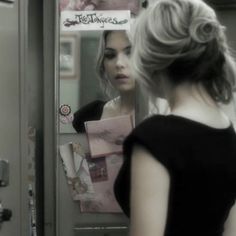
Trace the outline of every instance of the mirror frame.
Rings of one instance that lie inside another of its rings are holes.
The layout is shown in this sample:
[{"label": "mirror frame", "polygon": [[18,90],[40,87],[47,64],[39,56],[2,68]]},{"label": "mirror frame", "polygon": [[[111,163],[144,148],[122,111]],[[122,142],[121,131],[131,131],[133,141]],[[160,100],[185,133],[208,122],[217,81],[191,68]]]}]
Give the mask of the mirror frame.
[{"label": "mirror frame", "polygon": [[43,214],[44,222],[44,236],[54,236],[58,235],[57,228],[56,215],[57,195],[56,191],[57,177],[57,166],[56,166],[58,154],[57,148],[58,140],[57,142],[58,118],[57,114],[58,100],[58,88],[59,56],[59,1],[57,0],[47,1],[49,0],[43,0],[43,33],[44,37],[43,48],[44,48],[43,53],[44,57],[43,60],[44,66],[43,79],[44,83],[43,87],[44,95],[43,93],[44,105],[44,127],[43,134],[44,142],[43,159],[44,165],[43,167],[44,171],[43,175],[44,181],[44,216]]}]

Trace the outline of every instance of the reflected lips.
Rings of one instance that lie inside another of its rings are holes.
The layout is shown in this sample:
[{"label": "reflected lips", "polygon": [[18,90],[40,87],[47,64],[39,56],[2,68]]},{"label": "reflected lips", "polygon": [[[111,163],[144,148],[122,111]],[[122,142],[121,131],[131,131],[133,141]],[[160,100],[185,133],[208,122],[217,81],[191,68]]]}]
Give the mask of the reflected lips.
[{"label": "reflected lips", "polygon": [[117,80],[124,80],[129,79],[127,78],[129,77],[124,74],[119,74],[114,78]]}]

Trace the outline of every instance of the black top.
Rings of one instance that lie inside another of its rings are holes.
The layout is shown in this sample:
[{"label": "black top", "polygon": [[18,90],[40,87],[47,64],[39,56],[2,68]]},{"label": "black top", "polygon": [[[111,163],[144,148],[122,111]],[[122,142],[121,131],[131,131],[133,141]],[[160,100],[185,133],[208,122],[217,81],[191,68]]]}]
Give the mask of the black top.
[{"label": "black top", "polygon": [[74,128],[78,133],[85,132],[85,129],[84,122],[89,121],[96,120],[100,120],[101,116],[102,116],[103,108],[106,102],[105,101],[97,100],[86,105],[74,113],[74,118],[72,124]]},{"label": "black top", "polygon": [[128,217],[130,213],[129,194],[130,196],[130,162],[133,144],[139,144],[143,146],[152,153],[152,155],[168,169],[170,176],[170,193],[165,236],[218,236],[222,235],[223,229],[223,225],[228,215],[230,209],[234,203],[236,195],[236,135],[232,126],[224,129],[213,128],[204,124],[182,117],[171,115],[166,116],[156,115],[145,121],[133,130],[133,131],[126,139],[124,143],[124,153],[125,159],[115,183],[114,189],[117,200]]}]

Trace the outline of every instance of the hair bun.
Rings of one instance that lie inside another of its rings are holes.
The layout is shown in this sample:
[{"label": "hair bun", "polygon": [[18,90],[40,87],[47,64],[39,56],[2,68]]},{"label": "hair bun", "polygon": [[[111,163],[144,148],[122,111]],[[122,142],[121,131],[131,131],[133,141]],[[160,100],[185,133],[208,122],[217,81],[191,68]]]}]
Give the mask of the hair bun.
[{"label": "hair bun", "polygon": [[193,40],[199,43],[206,43],[212,40],[217,37],[219,30],[220,26],[218,22],[214,20],[207,18],[196,18],[191,22],[189,30],[190,35]]}]

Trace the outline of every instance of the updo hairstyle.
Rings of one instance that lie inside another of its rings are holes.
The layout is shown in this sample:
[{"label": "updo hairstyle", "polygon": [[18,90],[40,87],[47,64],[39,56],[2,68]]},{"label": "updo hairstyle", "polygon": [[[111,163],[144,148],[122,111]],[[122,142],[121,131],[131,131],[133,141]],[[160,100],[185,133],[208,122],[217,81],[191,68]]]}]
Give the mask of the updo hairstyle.
[{"label": "updo hairstyle", "polygon": [[157,83],[163,74],[167,75],[173,85],[177,85],[184,82],[197,83],[201,83],[212,98],[217,102],[228,103],[232,97],[232,88],[236,76],[235,65],[226,41],[225,33],[225,29],[219,22],[213,9],[201,0],[158,0],[142,12],[136,22],[133,33],[133,42],[134,49],[132,55],[132,65],[134,72],[134,77],[141,81],[155,96]]}]

